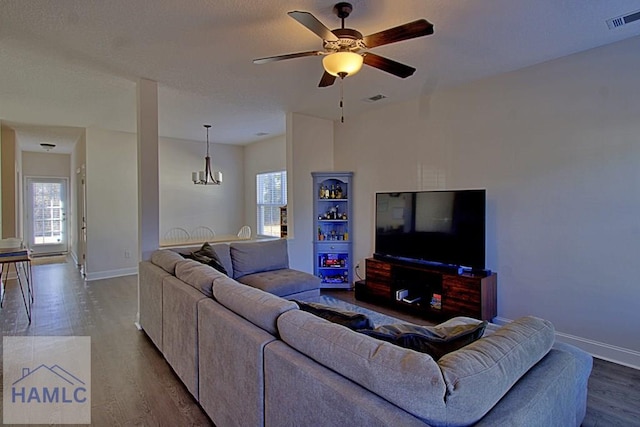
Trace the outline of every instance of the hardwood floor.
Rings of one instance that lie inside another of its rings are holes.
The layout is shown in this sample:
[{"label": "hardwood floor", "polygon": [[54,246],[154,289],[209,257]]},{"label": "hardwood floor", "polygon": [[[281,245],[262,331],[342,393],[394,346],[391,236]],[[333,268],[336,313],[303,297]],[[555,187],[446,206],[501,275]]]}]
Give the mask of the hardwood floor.
[{"label": "hardwood floor", "polygon": [[32,322],[29,326],[19,289],[10,281],[4,308],[0,312],[0,323],[3,336],[22,335],[39,335],[54,336],[75,335],[91,337],[92,424],[98,426],[209,426],[213,424],[164,360],[161,354],[143,332],[136,329],[134,323],[137,310],[137,275],[84,283],[73,263],[51,264],[33,266],[35,293]]},{"label": "hardwood floor", "polygon": [[[29,326],[20,294],[13,281],[9,283],[4,307],[0,311],[0,327],[3,336],[38,335],[72,335],[91,336],[92,364],[92,424],[98,426],[142,425],[147,426],[212,426],[211,422],[164,360],[161,354],[143,332],[137,330],[134,325],[137,308],[137,277],[133,276],[95,281],[84,283],[73,263],[47,264],[33,266],[36,300],[33,309],[33,320]],[[589,396],[587,416],[582,426],[640,426],[640,371],[596,359],[589,385]],[[408,321],[415,321],[414,317],[377,306],[358,302],[362,305]],[[355,302],[352,292],[338,291],[326,292],[349,302]]]}]

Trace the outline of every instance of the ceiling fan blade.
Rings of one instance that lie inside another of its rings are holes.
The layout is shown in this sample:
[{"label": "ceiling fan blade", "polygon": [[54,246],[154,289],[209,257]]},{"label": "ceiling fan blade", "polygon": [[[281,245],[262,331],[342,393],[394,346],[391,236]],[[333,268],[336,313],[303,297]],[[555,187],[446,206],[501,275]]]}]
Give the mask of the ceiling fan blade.
[{"label": "ceiling fan blade", "polygon": [[325,71],[322,77],[318,86],[321,87],[327,87],[333,85],[336,79],[336,76],[332,75]]},{"label": "ceiling fan blade", "polygon": [[296,11],[292,11],[287,14],[294,19],[314,33],[324,40],[333,41],[337,41],[338,37],[328,28],[313,15],[308,12]]},{"label": "ceiling fan blade", "polygon": [[375,54],[367,52],[368,53],[363,54],[364,58],[364,64],[377,68],[401,78],[406,78],[414,74],[417,69]]},{"label": "ceiling fan blade", "polygon": [[420,19],[415,21],[366,36],[363,40],[365,45],[369,48],[397,42],[423,36],[430,35],[434,33],[433,25],[424,19]]},{"label": "ceiling fan blade", "polygon": [[288,54],[275,56],[256,59],[252,60],[254,64],[261,64],[278,61],[297,58],[302,57],[323,55],[325,52],[315,51],[308,51],[304,52],[294,53]]}]

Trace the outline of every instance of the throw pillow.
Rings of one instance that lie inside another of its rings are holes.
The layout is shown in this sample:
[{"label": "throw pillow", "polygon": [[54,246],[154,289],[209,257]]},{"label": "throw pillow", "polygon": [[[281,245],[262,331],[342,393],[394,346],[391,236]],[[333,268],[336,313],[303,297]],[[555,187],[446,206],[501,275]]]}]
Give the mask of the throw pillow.
[{"label": "throw pillow", "polygon": [[373,328],[373,324],[367,315],[360,313],[343,310],[323,304],[298,301],[297,300],[293,300],[300,308],[300,310],[308,312],[329,321],[333,323],[339,324],[353,330],[368,330]]},{"label": "throw pillow", "polygon": [[438,326],[431,327],[406,324],[402,324],[384,325],[371,330],[364,330],[358,331],[374,338],[390,342],[401,347],[429,354],[436,361],[446,354],[459,349],[473,342],[482,336],[487,325],[486,321],[476,324],[466,324],[446,327]]},{"label": "throw pillow", "polygon": [[189,254],[182,255],[186,258],[189,258],[210,266],[222,273],[228,275],[226,270],[220,261],[216,253],[213,249],[209,243],[204,243],[201,248],[197,251],[192,252]]}]

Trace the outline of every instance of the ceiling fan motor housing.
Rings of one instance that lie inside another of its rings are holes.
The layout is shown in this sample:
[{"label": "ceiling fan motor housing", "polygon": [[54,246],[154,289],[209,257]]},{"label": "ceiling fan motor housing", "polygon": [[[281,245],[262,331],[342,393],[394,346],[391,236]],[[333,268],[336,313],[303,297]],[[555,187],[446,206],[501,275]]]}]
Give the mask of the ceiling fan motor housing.
[{"label": "ceiling fan motor housing", "polygon": [[328,51],[332,52],[345,51],[349,51],[356,52],[367,47],[366,46],[363,41],[363,37],[361,33],[356,30],[347,28],[339,28],[331,31],[338,37],[338,41],[332,41],[324,40],[324,48]]}]

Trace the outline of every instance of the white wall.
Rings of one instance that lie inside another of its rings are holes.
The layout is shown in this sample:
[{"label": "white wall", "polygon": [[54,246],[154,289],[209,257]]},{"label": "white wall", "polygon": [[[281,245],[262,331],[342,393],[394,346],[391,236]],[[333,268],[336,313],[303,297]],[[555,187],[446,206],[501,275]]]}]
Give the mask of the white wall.
[{"label": "white wall", "polygon": [[243,147],[210,143],[210,154],[213,170],[223,172],[223,185],[194,185],[190,175],[194,171],[204,170],[204,159],[206,152],[206,142],[184,140],[160,138],[160,240],[167,230],[174,227],[182,227],[189,231],[198,226],[206,226],[213,229],[218,235],[235,234],[244,223],[244,200]]},{"label": "white wall", "polygon": [[20,184],[21,178],[20,162],[21,162],[20,152],[18,148],[19,143],[16,139],[16,134],[14,130],[5,126],[0,126],[0,151],[2,155],[0,158],[2,165],[0,166],[2,190],[0,195],[3,200],[0,204],[3,208],[0,215],[3,217],[1,223],[3,227],[0,233],[3,237],[23,237],[20,219],[21,210],[19,201],[21,193],[21,188]]},{"label": "white wall", "polygon": [[[136,134],[104,130],[91,127],[86,130],[87,241],[86,254],[86,278],[91,280],[120,275],[135,274],[137,270],[137,144]],[[125,252],[131,254],[128,259]]]},{"label": "white wall", "polygon": [[[91,280],[122,275],[137,273],[137,235],[137,141],[136,134],[88,128],[86,134],[87,235],[87,279]],[[203,169],[206,146],[204,142],[159,138],[160,183],[160,238],[170,227],[183,226],[189,231],[199,225],[204,225],[214,229],[219,234],[235,234],[243,224],[244,204],[243,147],[218,144],[210,144],[210,153],[214,170],[222,170],[224,184],[207,186],[194,185],[191,180],[191,172]]]},{"label": "white wall", "polygon": [[[3,182],[2,177],[2,148],[1,150],[2,144],[2,134],[1,130],[2,126],[2,122],[0,120],[0,189],[2,189]],[[2,218],[3,214],[2,205],[2,197],[0,197],[0,238],[4,238],[7,237],[3,235]]]},{"label": "white wall", "polygon": [[288,197],[288,247],[290,264],[291,268],[313,273],[313,219],[315,215],[313,211],[313,199],[316,190],[312,186],[311,171],[332,171],[334,154],[333,147],[334,133],[332,121],[303,115],[296,113],[287,114],[287,163]]},{"label": "white wall", "polygon": [[285,134],[244,146],[244,180],[245,184],[244,193],[245,218],[244,222],[251,227],[254,234],[257,232],[256,185],[256,175],[260,173],[274,172],[286,170],[286,139]]},{"label": "white wall", "polygon": [[70,164],[70,154],[48,153],[26,152],[22,152],[23,177],[46,177],[69,178],[71,169]]},{"label": "white wall", "polygon": [[373,196],[375,191],[447,188],[487,188],[487,267],[498,272],[498,316],[510,320],[530,313],[551,320],[564,338],[604,357],[640,367],[640,336],[636,330],[640,322],[640,291],[634,271],[640,249],[640,143],[640,79],[637,72],[640,67],[637,38],[482,81],[362,115],[335,126],[335,169],[355,171],[355,258],[364,259],[373,253]]}]

